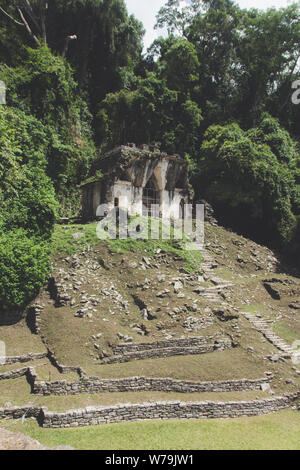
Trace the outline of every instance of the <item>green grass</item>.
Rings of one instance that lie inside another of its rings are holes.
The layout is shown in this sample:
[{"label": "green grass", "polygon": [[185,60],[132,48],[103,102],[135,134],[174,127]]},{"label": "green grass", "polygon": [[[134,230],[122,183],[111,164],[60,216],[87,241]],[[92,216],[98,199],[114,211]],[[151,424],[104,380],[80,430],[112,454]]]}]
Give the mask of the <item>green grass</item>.
[{"label": "green grass", "polygon": [[286,410],[269,415],[249,418],[218,420],[162,421],[157,421],[126,423],[98,426],[93,426],[85,428],[59,429],[45,429],[39,428],[35,420],[26,420],[23,426],[20,422],[0,422],[0,426],[5,427],[12,431],[20,431],[50,447],[58,445],[71,445],[74,449],[89,450],[166,450],[170,449],[179,450],[300,450],[300,444],[299,436],[300,430],[300,416],[298,411]]},{"label": "green grass", "polygon": [[159,249],[165,252],[173,254],[181,258],[186,264],[185,269],[190,272],[194,271],[198,269],[203,258],[200,252],[195,250],[187,250],[179,246],[178,241],[174,240],[142,240],[126,239],[122,240],[119,239],[115,240],[109,240],[109,244],[112,251],[124,254],[130,252],[146,252],[148,257],[153,257]]},{"label": "green grass", "polygon": [[[159,249],[165,252],[173,254],[179,257],[186,262],[186,271],[193,271],[199,269],[199,265],[202,260],[202,256],[200,251],[188,249],[189,239],[186,235],[182,236],[182,228],[174,227],[165,225],[161,219],[158,220],[147,217],[135,216],[137,217],[131,217],[130,222],[135,221],[140,226],[141,230],[144,235],[144,239],[128,238],[124,239],[108,240],[112,251],[123,253],[140,251],[147,252],[149,257],[155,256],[155,255]],[[157,239],[153,239],[155,235]]]},{"label": "green grass", "polygon": [[293,324],[289,325],[290,324],[286,321],[279,321],[272,325],[272,328],[276,334],[277,334],[285,340],[291,345],[294,341],[298,341],[300,337],[299,325],[299,321],[297,325]]},{"label": "green grass", "polygon": [[166,358],[148,359],[118,364],[112,364],[97,366],[91,371],[96,373],[103,378],[113,378],[139,376],[156,377],[168,377],[179,380],[206,381],[231,380],[243,378],[258,378],[264,376],[265,366],[263,362],[251,358],[246,351],[237,348],[225,350],[221,352],[217,351],[212,353],[199,355],[181,356],[175,356]]},{"label": "green grass", "polygon": [[[66,254],[70,255],[78,251],[83,251],[96,244],[99,243],[96,232],[97,223],[89,223],[91,224],[80,225],[82,224],[70,225],[56,225],[55,228],[52,239],[52,251],[53,255],[62,254]],[[84,235],[78,239],[74,239],[72,235],[76,233],[81,233]]]}]

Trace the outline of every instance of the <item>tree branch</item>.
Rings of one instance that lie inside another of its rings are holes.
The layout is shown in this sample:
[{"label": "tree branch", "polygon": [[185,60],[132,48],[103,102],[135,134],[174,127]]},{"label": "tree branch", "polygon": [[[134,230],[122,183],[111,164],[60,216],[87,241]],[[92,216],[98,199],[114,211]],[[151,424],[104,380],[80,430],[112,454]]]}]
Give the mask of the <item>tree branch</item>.
[{"label": "tree branch", "polygon": [[1,7],[0,6],[0,10],[9,18],[16,24],[19,25],[24,26],[24,24],[19,22],[12,17]]},{"label": "tree branch", "polygon": [[40,0],[40,15],[41,27],[42,31],[43,41],[46,46],[47,42],[47,38],[45,22],[45,14],[46,10],[48,7],[48,1],[46,0]]},{"label": "tree branch", "polygon": [[23,5],[26,12],[29,17],[37,30],[40,35],[41,33],[41,29],[38,19],[34,13],[34,12],[29,1],[30,0],[22,0]]},{"label": "tree branch", "polygon": [[22,21],[26,29],[30,35],[34,40],[36,44],[40,47],[41,46],[40,42],[36,36],[32,31],[23,14],[22,10],[18,7],[17,8]]}]

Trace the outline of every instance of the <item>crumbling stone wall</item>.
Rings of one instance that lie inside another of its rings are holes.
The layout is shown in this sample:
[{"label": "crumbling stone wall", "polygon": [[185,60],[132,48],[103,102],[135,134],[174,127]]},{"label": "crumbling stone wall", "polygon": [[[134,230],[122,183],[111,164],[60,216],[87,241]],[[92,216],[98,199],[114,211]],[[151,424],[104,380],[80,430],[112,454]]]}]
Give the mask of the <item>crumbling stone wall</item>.
[{"label": "crumbling stone wall", "polygon": [[41,410],[41,408],[40,407],[28,406],[19,407],[15,406],[15,407],[4,408],[0,408],[0,419],[19,419],[23,417],[29,418],[33,417],[38,418],[40,414]]},{"label": "crumbling stone wall", "polygon": [[28,368],[26,367],[21,369],[10,371],[0,373],[0,381],[2,380],[6,380],[15,379],[26,375],[28,370]]},{"label": "crumbling stone wall", "polygon": [[47,357],[47,352],[42,352],[44,353],[29,353],[28,355],[18,356],[7,356],[5,359],[5,364],[23,363],[32,361],[42,359]]}]

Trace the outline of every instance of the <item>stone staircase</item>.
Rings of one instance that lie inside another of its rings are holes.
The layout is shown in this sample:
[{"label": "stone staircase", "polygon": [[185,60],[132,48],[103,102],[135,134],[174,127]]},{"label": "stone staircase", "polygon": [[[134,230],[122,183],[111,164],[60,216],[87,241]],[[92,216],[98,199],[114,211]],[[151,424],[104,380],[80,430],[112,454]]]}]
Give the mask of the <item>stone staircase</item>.
[{"label": "stone staircase", "polygon": [[220,295],[224,289],[225,289],[234,285],[232,283],[223,279],[212,275],[214,270],[217,266],[217,264],[210,254],[205,249],[202,253],[203,257],[203,261],[201,264],[201,269],[203,273],[205,280],[212,282],[213,286],[200,288],[196,289],[195,292],[199,294],[203,297],[210,302],[216,303],[220,303],[221,299],[220,300]]},{"label": "stone staircase", "polygon": [[283,353],[282,357],[290,359],[294,356],[295,352],[283,339],[276,335],[270,327],[268,321],[261,318],[255,317],[254,315],[247,312],[240,312],[255,328],[257,330],[263,334],[265,338],[279,350]]},{"label": "stone staircase", "polygon": [[[217,277],[211,277],[211,276],[216,264],[211,255],[205,249],[203,252],[203,262],[201,266],[204,276],[214,284],[216,284],[212,287],[204,288],[199,288],[197,291],[200,295],[208,300],[209,302],[220,303],[220,295],[223,290],[234,285],[230,282]],[[281,357],[288,359],[293,359],[295,352],[291,346],[286,343],[283,339],[276,335],[270,327],[268,321],[262,318],[259,318],[247,312],[240,312],[254,327],[258,331],[263,334],[265,338],[281,352]]]},{"label": "stone staircase", "polygon": [[205,273],[210,272],[217,267],[217,264],[210,254],[209,254],[207,250],[204,249],[202,252],[203,260],[201,264],[201,270]]},{"label": "stone staircase", "polygon": [[232,285],[230,284],[221,284],[217,286],[199,288],[195,289],[194,292],[200,295],[204,298],[210,302],[219,303],[220,305],[221,301],[220,295],[224,289]]}]

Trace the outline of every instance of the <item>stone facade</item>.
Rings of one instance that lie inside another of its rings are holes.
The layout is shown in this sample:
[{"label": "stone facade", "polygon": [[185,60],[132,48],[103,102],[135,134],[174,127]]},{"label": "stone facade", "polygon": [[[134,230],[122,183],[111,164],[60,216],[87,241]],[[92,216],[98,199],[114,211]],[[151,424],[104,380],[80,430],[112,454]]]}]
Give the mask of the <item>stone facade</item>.
[{"label": "stone facade", "polygon": [[[138,147],[133,144],[127,144],[114,149],[105,157],[101,159],[91,170],[91,176],[83,186],[82,213],[84,221],[96,219],[97,209],[100,204],[106,204],[108,212],[116,207],[128,210],[129,215],[151,215],[151,204],[158,204],[158,209],[153,216],[157,217],[178,219],[182,213],[182,204],[190,202],[187,161],[177,155],[169,155],[160,151],[159,147],[155,145],[150,146],[142,145]],[[101,170],[101,176],[97,176]],[[98,216],[104,216],[98,212]]]}]

